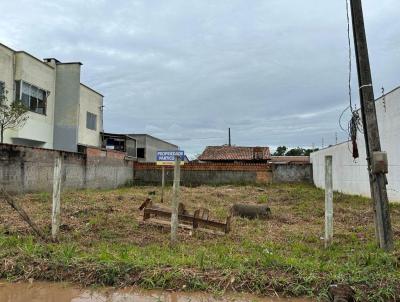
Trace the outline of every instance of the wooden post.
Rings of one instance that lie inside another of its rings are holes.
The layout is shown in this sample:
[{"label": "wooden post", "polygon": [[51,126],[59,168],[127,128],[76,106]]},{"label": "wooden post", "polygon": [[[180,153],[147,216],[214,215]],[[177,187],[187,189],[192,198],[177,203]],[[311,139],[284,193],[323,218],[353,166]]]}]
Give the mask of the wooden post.
[{"label": "wooden post", "polygon": [[371,195],[374,202],[375,223],[377,239],[381,248],[387,251],[393,249],[393,236],[390,216],[389,205],[386,186],[387,182],[386,175],[381,172],[376,173],[372,171],[373,157],[374,152],[381,151],[380,139],[375,104],[375,100],[373,88],[366,34],[361,0],[351,0],[351,9],[353,25],[353,32],[356,56],[360,98],[361,115],[362,119],[364,136],[366,145],[366,150],[371,191]]},{"label": "wooden post", "polygon": [[164,195],[165,179],[165,168],[166,167],[162,166],[162,181],[161,196],[161,203],[165,202],[164,201]]},{"label": "wooden post", "polygon": [[176,245],[177,241],[178,216],[179,195],[180,183],[180,157],[176,156],[175,160],[174,169],[174,175],[173,190],[172,203],[171,208],[172,206],[171,225],[171,246],[172,246]]},{"label": "wooden post", "polygon": [[62,168],[62,163],[61,156],[57,156],[55,159],[54,163],[53,186],[53,192],[52,215],[52,237],[55,241],[59,230],[60,222],[60,202],[61,184],[62,172],[61,174]]},{"label": "wooden post", "polygon": [[332,169],[332,156],[325,156],[325,248],[329,247],[332,243],[333,239],[333,192]]}]

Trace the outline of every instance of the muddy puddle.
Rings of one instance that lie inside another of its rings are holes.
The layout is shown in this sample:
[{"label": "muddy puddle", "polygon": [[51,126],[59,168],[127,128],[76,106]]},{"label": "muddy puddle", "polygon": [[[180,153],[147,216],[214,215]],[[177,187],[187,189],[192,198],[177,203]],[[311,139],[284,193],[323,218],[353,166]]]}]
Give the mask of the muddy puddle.
[{"label": "muddy puddle", "polygon": [[298,302],[311,302],[311,300],[305,299],[260,298],[255,296],[238,294],[229,294],[222,296],[216,296],[200,293],[181,293],[162,291],[149,291],[134,289],[125,289],[121,290],[109,289],[84,289],[66,284],[58,283],[42,283],[38,282],[28,283],[9,283],[5,281],[0,282],[0,302],[229,302]]}]

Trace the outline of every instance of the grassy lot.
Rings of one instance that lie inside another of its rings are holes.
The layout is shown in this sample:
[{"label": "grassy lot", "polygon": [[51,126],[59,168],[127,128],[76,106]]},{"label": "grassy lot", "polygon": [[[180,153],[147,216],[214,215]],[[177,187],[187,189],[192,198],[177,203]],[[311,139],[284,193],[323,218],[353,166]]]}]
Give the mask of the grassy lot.
[{"label": "grassy lot", "polygon": [[[393,253],[384,253],[375,246],[373,216],[369,199],[335,193],[334,198],[334,245],[329,250],[323,249],[324,203],[324,192],[306,184],[262,186],[234,186],[182,188],[181,200],[192,210],[200,206],[210,208],[212,218],[224,220],[231,205],[236,202],[269,204],[273,213],[271,219],[265,221],[234,218],[232,225],[232,232],[225,236],[214,236],[202,233],[179,232],[181,243],[174,250],[169,247],[169,232],[147,225],[140,225],[141,215],[137,208],[145,199],[150,191],[156,190],[155,202],[159,199],[159,187],[136,187],[107,191],[85,191],[67,192],[62,195],[62,225],[60,243],[44,243],[33,237],[29,228],[4,202],[0,203],[0,277],[15,280],[32,278],[42,280],[75,282],[85,285],[101,285],[122,286],[137,285],[142,287],[220,292],[232,290],[265,295],[305,296],[325,298],[328,284],[341,282],[349,284],[356,288],[358,300],[381,301],[400,301],[400,206],[392,205],[391,211],[396,247]],[[39,226],[50,234],[51,195],[43,193],[20,196],[19,201]],[[171,194],[170,188],[166,194],[169,202]]]}]

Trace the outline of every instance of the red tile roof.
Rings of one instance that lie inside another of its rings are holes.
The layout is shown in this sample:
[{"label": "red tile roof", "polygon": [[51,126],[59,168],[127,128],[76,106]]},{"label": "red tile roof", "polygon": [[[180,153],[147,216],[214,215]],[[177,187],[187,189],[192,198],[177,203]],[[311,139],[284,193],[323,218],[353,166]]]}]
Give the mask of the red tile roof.
[{"label": "red tile roof", "polygon": [[203,153],[199,156],[199,160],[204,161],[244,161],[263,160],[267,160],[271,158],[269,147],[250,147],[228,146],[207,146]]}]

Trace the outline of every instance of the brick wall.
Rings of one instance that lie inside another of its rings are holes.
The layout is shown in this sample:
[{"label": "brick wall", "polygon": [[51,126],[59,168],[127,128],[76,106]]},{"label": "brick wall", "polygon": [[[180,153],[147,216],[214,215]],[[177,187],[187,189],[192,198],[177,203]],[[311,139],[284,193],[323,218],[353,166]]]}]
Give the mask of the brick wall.
[{"label": "brick wall", "polygon": [[114,150],[103,150],[92,148],[87,148],[86,154],[68,152],[38,148],[4,144],[0,144],[0,185],[10,192],[37,192],[46,191],[50,192],[52,189],[54,160],[56,156],[61,156],[63,160],[63,189],[104,188],[114,188],[132,182],[133,178],[133,162],[125,160],[125,154]]}]

